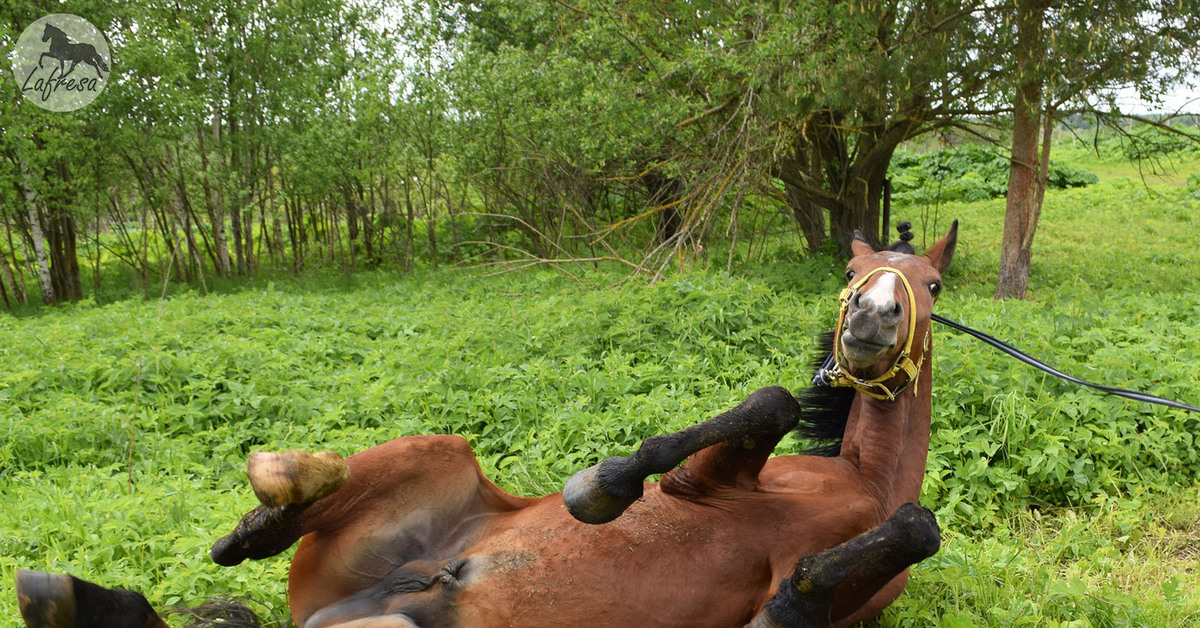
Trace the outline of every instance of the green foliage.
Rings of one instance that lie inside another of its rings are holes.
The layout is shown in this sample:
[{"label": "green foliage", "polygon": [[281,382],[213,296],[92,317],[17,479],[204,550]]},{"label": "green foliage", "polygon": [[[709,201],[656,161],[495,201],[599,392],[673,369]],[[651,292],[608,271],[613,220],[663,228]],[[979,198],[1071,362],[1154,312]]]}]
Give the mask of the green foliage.
[{"label": "green foliage", "polygon": [[[993,148],[975,144],[965,144],[954,148],[944,148],[928,153],[898,152],[893,160],[889,173],[893,180],[893,188],[896,202],[911,204],[935,204],[953,201],[971,202],[1004,197],[1007,192],[1010,159]],[[1048,173],[1048,188],[1061,189],[1087,186],[1098,182],[1098,176],[1074,165],[1061,163],[1052,159]]]},{"label": "green foliage", "polygon": [[[1111,499],[1068,510],[1036,510],[1011,518],[1009,524],[983,536],[973,538],[945,530],[940,554],[915,567],[906,594],[878,622],[883,626],[936,626],[973,627],[1037,626],[1089,627],[1194,626],[1200,619],[1200,601],[1188,586],[1194,586],[1194,547],[1198,512],[1195,505],[1198,495],[1194,487],[1176,497]],[[1128,591],[1141,591],[1144,595],[1129,595]]]}]

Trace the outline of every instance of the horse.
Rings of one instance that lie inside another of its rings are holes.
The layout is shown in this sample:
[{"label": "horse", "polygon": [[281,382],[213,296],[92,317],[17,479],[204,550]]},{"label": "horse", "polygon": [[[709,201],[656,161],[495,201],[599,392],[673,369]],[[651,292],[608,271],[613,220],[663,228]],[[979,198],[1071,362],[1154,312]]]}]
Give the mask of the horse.
[{"label": "horse", "polygon": [[[61,77],[64,77],[72,73],[77,65],[82,62],[91,65],[96,71],[99,78],[104,78],[100,71],[109,72],[108,67],[93,45],[85,43],[72,43],[65,32],[48,23],[45,26],[42,42],[50,42],[49,52],[40,54],[38,64],[40,68],[45,57],[49,56],[59,61]],[[66,61],[71,61],[71,68],[64,71]]]},{"label": "horse", "polygon": [[[222,566],[275,556],[299,542],[288,572],[289,613],[300,628],[488,628],[517,627],[800,628],[853,625],[877,616],[906,586],[910,566],[938,552],[941,534],[931,511],[917,505],[926,465],[931,423],[931,313],[957,241],[957,223],[921,257],[904,241],[878,251],[858,236],[853,242],[835,333],[827,339],[832,354],[821,374],[838,387],[816,386],[796,397],[780,386],[758,389],[733,409],[675,433],[647,438],[632,455],[609,458],[570,477],[561,493],[535,498],[510,495],[486,478],[465,439],[450,435],[404,436],[342,459],[336,452],[254,452],[247,461],[248,480],[260,503],[212,546],[211,557]],[[167,625],[140,593],[108,589],[68,575],[21,571],[16,576],[20,610],[28,628],[158,628]],[[834,447],[810,454],[771,456],[779,440],[796,429]]]}]

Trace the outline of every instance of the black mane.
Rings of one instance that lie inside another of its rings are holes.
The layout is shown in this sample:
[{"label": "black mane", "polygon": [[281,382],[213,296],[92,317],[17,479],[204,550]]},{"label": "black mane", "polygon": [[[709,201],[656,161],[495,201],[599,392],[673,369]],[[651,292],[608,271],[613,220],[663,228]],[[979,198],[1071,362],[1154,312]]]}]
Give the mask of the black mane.
[{"label": "black mane", "polygon": [[[801,420],[794,432],[796,436],[806,441],[808,445],[801,453],[831,457],[839,454],[855,390],[847,387],[833,387],[826,385],[812,385],[795,396],[802,409]],[[816,357],[812,364],[814,370],[819,369],[826,358],[833,351],[834,333],[827,333],[819,335]]]}]

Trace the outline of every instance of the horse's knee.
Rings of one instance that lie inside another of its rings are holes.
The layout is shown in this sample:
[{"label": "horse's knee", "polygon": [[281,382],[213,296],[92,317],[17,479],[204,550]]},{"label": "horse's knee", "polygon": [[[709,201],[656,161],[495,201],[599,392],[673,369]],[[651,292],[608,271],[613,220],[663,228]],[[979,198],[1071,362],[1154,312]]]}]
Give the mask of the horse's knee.
[{"label": "horse's knee", "polygon": [[754,413],[757,422],[763,433],[783,435],[795,428],[800,420],[801,408],[794,396],[786,389],[780,386],[770,386],[755,390],[743,403],[747,410]]}]

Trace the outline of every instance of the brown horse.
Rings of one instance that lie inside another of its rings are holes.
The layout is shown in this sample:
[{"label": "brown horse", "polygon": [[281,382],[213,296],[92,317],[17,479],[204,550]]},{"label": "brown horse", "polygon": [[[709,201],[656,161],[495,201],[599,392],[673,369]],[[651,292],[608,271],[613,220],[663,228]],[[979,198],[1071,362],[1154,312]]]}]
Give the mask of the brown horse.
[{"label": "brown horse", "polygon": [[[956,241],[956,226],[922,257],[902,243],[880,252],[856,239],[833,348],[831,376],[850,405],[833,426],[842,435],[837,455],[770,456],[779,439],[799,426],[820,430],[820,412],[809,412],[784,388],[760,389],[733,410],[675,434],[648,438],[634,455],[609,459],[572,477],[562,493],[535,499],[507,495],[484,476],[465,440],[454,436],[406,436],[343,459],[331,452],[252,454],[248,466],[250,481],[261,502],[213,547],[212,557],[223,566],[276,555],[299,541],[289,576],[289,610],[300,628],[682,627],[699,628],[846,626],[872,618],[902,593],[910,565],[936,553],[941,538],[931,512],[917,506],[930,436],[931,397],[930,314]],[[141,594],[110,590],[67,576],[20,571],[16,584],[23,617],[30,628],[146,628],[165,625]],[[644,481],[654,473],[666,473],[658,484]]]}]

